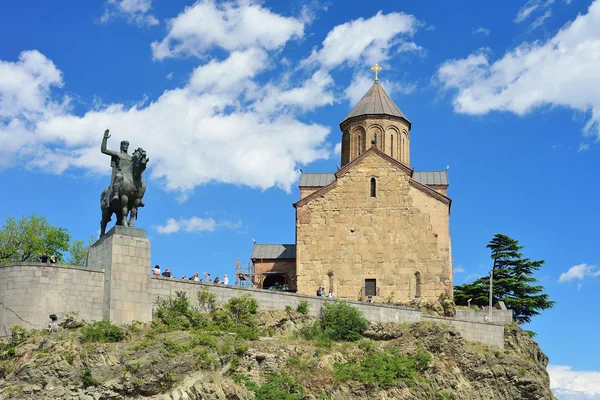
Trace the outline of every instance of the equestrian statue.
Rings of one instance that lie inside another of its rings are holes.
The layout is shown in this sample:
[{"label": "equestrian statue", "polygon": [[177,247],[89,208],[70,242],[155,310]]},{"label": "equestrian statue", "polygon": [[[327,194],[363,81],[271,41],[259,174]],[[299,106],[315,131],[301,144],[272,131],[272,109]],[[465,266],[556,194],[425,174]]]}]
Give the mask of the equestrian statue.
[{"label": "equestrian statue", "polygon": [[[102,213],[101,228],[101,238],[105,233],[107,223],[111,220],[112,215],[115,214],[117,219],[116,225],[130,227],[134,227],[134,222],[137,218],[138,208],[145,206],[142,201],[146,188],[146,183],[142,176],[149,160],[146,155],[146,152],[141,148],[137,148],[132,155],[128,155],[129,141],[122,141],[120,147],[120,151],[107,150],[107,141],[111,136],[108,129],[104,132],[104,135],[101,147],[101,152],[111,156],[111,161],[112,173],[110,186],[104,189],[101,195],[100,204]],[[129,220],[126,219],[129,214]]]}]

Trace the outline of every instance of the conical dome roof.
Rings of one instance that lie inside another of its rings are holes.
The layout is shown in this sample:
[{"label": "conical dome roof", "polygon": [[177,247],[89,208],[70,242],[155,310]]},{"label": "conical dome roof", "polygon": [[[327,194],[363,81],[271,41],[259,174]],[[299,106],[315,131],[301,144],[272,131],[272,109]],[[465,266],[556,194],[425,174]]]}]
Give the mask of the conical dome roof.
[{"label": "conical dome roof", "polygon": [[403,119],[410,125],[410,121],[408,119],[392,100],[381,86],[378,80],[376,80],[368,91],[351,111],[343,120],[340,125],[352,118],[364,116],[391,116]]}]

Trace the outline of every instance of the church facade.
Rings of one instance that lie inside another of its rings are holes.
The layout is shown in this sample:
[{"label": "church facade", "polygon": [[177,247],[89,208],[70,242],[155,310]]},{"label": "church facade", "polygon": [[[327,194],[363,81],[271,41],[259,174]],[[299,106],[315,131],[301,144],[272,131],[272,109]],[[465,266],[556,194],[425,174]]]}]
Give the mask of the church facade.
[{"label": "church facade", "polygon": [[449,221],[451,200],[447,195],[448,179],[446,170],[417,172],[410,168],[410,137],[411,123],[390,98],[376,79],[371,88],[340,124],[342,133],[341,168],[334,173],[303,173],[300,182],[300,200],[294,204],[296,211],[296,244],[254,244],[252,257],[254,286],[267,288],[278,284],[302,294],[314,294],[319,286],[333,290],[336,298],[405,302],[417,298],[431,300],[443,293],[452,294],[452,260]]}]

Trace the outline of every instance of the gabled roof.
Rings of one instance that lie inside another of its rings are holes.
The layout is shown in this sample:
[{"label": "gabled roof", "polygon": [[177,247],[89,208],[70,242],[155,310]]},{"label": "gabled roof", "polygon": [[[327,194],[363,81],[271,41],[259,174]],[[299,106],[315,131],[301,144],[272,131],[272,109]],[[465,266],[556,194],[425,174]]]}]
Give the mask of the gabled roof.
[{"label": "gabled roof", "polygon": [[423,184],[428,185],[434,185],[445,186],[449,185],[448,181],[448,177],[447,170],[441,171],[423,171],[417,172],[416,170],[413,174],[413,179]]},{"label": "gabled roof", "polygon": [[335,180],[335,173],[302,173],[299,185],[301,187],[322,187],[327,185]]},{"label": "gabled roof", "polygon": [[[437,199],[449,205],[451,204],[451,199],[435,191],[425,184],[418,181],[414,178],[414,171],[404,164],[386,154],[377,148],[373,146],[349,163],[335,173],[335,179],[328,184],[322,187],[313,193],[301,199],[292,205],[295,207],[303,206],[314,199],[324,195],[336,186],[338,179],[350,169],[360,162],[370,154],[374,153],[378,155],[389,162],[394,166],[406,172],[411,178],[409,182],[412,186]],[[433,171],[439,173],[446,173],[446,183],[447,181],[447,171]]]},{"label": "gabled roof", "polygon": [[252,260],[261,259],[296,259],[296,245],[292,244],[256,244],[255,242],[251,257]]},{"label": "gabled roof", "polygon": [[352,118],[364,116],[375,116],[382,115],[395,117],[403,119],[410,125],[410,121],[408,119],[392,100],[381,86],[376,80],[367,92],[339,125]]}]

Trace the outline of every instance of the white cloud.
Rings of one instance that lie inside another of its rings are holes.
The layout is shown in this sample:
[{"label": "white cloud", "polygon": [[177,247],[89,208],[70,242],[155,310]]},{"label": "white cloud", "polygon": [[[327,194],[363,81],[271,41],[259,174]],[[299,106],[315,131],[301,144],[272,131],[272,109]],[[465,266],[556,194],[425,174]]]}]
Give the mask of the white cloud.
[{"label": "white cloud", "polygon": [[273,113],[277,111],[287,111],[291,109],[297,109],[303,111],[309,111],[322,106],[332,104],[335,100],[332,91],[334,82],[329,74],[321,70],[319,70],[301,84],[290,88],[270,84],[266,86],[258,92],[260,98],[255,103],[253,107],[256,111],[263,113]]},{"label": "white cloud", "polygon": [[380,11],[374,16],[368,19],[360,18],[337,26],[329,32],[320,50],[314,49],[310,57],[302,62],[306,64],[317,64],[326,69],[332,69],[346,62],[354,63],[359,62],[369,65],[381,63],[389,58],[391,53],[397,53],[405,51],[418,51],[422,49],[409,39],[421,24],[414,16],[402,13],[396,13],[384,14]]},{"label": "white cloud", "polygon": [[[261,50],[249,49],[245,52],[233,52],[230,57],[220,62],[213,61],[196,69],[188,83],[183,87],[165,91],[159,98],[149,104],[142,103],[127,107],[122,104],[110,104],[95,108],[80,116],[60,107],[55,107],[48,86],[62,84],[60,73],[49,60],[35,51],[38,61],[33,67],[25,62],[0,64],[4,67],[18,65],[25,77],[15,88],[5,85],[0,88],[0,99],[11,99],[13,94],[33,93],[32,100],[9,101],[3,109],[5,115],[12,116],[31,110],[42,116],[31,118],[18,116],[0,121],[0,135],[3,145],[0,149],[0,167],[7,167],[18,161],[29,168],[59,174],[73,167],[98,173],[108,173],[110,162],[98,149],[104,129],[110,128],[113,135],[108,147],[115,148],[120,140],[128,139],[133,147],[144,146],[150,158],[148,177],[160,181],[164,189],[180,191],[182,200],[196,186],[211,182],[241,184],[262,189],[277,186],[287,191],[298,177],[298,165],[329,157],[330,153],[326,139],[331,129],[314,123],[303,123],[296,118],[299,113],[333,101],[333,96],[326,89],[334,83],[328,74],[316,74],[305,82],[283,88],[271,85],[268,90],[256,91],[257,84],[251,79],[261,67],[250,61],[236,65],[235,59],[250,54],[265,56]],[[235,64],[237,69],[229,73],[233,76],[216,79],[205,71],[218,71]],[[44,73],[34,72],[40,65],[45,66]],[[28,54],[23,52],[22,59],[28,60]],[[238,93],[252,91],[252,96]]]},{"label": "white cloud", "polygon": [[476,35],[480,34],[484,36],[488,36],[490,34],[490,30],[486,28],[482,27],[478,27],[478,28],[472,30],[472,34],[475,35]]},{"label": "white cloud", "polygon": [[229,51],[242,50],[255,47],[273,50],[281,47],[292,38],[303,38],[304,24],[301,20],[276,14],[252,1],[237,0],[219,3],[209,0],[200,0],[169,21],[169,31],[167,35],[162,41],[152,43],[153,56],[157,59],[163,59],[167,57],[186,56],[202,57],[204,51],[213,47],[220,47]]},{"label": "white cloud", "polygon": [[134,23],[139,26],[150,26],[159,24],[158,19],[153,15],[149,13],[151,6],[152,0],[107,0],[106,4],[105,11],[100,20],[101,23],[105,23],[114,18],[125,18],[130,23]]},{"label": "white cloud", "polygon": [[600,276],[600,272],[595,265],[588,265],[584,263],[571,267],[568,271],[561,274],[558,281],[559,283],[570,282],[576,279],[582,280],[586,277],[593,277]]},{"label": "white cloud", "polygon": [[589,149],[590,145],[586,143],[581,143],[578,148],[578,152],[588,151],[587,150]]},{"label": "white cloud", "polygon": [[520,8],[514,20],[515,23],[520,23],[526,20],[535,13],[536,10],[548,10],[549,6],[554,3],[554,0],[529,0]]},{"label": "white cloud", "polygon": [[461,273],[465,272],[465,268],[464,268],[460,265],[458,265],[455,269],[454,267],[454,272],[457,273]]},{"label": "white cloud", "polygon": [[335,146],[334,145],[334,149],[333,153],[336,155],[341,155],[341,142],[337,142]]},{"label": "white cloud", "polygon": [[192,217],[188,219],[183,218],[177,219],[173,218],[169,218],[164,226],[156,226],[155,228],[159,233],[166,234],[176,233],[177,232],[182,231],[190,233],[206,231],[211,232],[218,228],[233,229],[239,229],[242,225],[241,221],[234,222],[230,221],[222,221],[218,222],[211,218],[206,218]]},{"label": "white cloud", "polygon": [[227,92],[231,91],[238,92],[244,88],[249,78],[253,78],[256,74],[266,68],[267,64],[267,53],[261,49],[251,48],[245,51],[233,51],[225,61],[214,60],[195,69],[190,79],[190,87],[196,90],[201,91],[211,90],[221,92]]},{"label": "white cloud", "polygon": [[51,105],[48,101],[48,97],[51,87],[63,87],[62,72],[56,68],[53,62],[37,51],[32,50],[22,52],[19,56],[19,62],[8,62],[0,60],[0,118],[18,117],[23,115],[28,118],[34,118],[34,114],[44,114]]},{"label": "white cloud", "polygon": [[544,14],[543,14],[536,18],[532,24],[530,26],[530,30],[533,30],[543,25],[546,20],[551,17],[552,13],[550,9],[549,8],[545,10]]},{"label": "white cloud", "polygon": [[584,133],[599,137],[598,124],[600,120],[600,98],[597,94],[600,90],[600,8],[600,1],[596,0],[590,7],[587,14],[578,16],[573,22],[565,26],[552,38],[545,42],[524,43],[512,50],[496,61],[492,61],[488,50],[481,50],[463,59],[446,61],[438,70],[437,78],[444,88],[456,91],[453,101],[455,111],[470,114],[483,114],[493,111],[508,111],[523,115],[539,107],[546,105],[562,106],[589,113],[590,118],[584,129]]},{"label": "white cloud", "polygon": [[173,70],[172,72],[171,72],[168,74],[166,76],[167,79],[171,80],[174,74]]},{"label": "white cloud", "polygon": [[547,370],[550,376],[550,383],[553,394],[562,400],[596,400],[600,399],[600,371],[581,371],[573,370],[571,366],[553,365],[548,365]]}]

